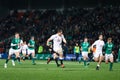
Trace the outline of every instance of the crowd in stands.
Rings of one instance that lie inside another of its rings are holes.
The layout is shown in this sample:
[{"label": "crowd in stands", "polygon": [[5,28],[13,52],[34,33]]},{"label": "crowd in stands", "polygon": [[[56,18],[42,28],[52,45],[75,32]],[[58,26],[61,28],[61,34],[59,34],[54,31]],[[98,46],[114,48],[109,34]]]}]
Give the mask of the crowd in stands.
[{"label": "crowd in stands", "polygon": [[36,44],[37,48],[40,44],[41,45],[44,47],[44,52],[46,52],[46,40],[53,34],[57,32],[55,31],[59,28],[63,29],[65,38],[67,39],[67,43],[68,53],[72,53],[73,52],[73,48],[75,44],[75,42],[77,42],[79,43],[83,41],[84,37],[88,37],[89,38],[89,42],[92,43],[97,39],[99,34],[103,34],[104,36],[104,38],[105,42],[108,37],[112,37],[115,45],[116,51],[118,50],[120,42],[120,8],[118,7],[97,7],[95,8],[74,8],[55,10],[44,10],[27,10],[23,11],[15,10],[11,11],[10,14],[5,17],[0,19],[0,38],[1,42],[0,43],[5,50],[9,48],[10,46],[10,38],[13,37],[13,36],[15,32],[19,32],[20,33],[23,40],[29,40],[30,36],[35,36]]}]

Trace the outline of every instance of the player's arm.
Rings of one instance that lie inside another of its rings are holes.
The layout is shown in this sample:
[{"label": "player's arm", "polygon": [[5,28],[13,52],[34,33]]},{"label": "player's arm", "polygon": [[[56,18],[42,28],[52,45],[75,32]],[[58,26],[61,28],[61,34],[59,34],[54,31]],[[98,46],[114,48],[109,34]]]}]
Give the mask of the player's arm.
[{"label": "player's arm", "polygon": [[23,44],[23,40],[20,40],[20,46],[24,45]]},{"label": "player's arm", "polygon": [[11,46],[17,46],[19,44],[12,44],[14,43],[14,39],[13,41],[12,39]]},{"label": "player's arm", "polygon": [[55,38],[57,36],[53,35],[47,40],[46,46],[47,45],[48,47],[49,45],[50,47],[49,42]]},{"label": "player's arm", "polygon": [[95,46],[97,42],[95,41],[90,47],[91,50],[93,50],[93,46]]},{"label": "player's arm", "polygon": [[107,42],[103,47],[103,51],[105,51],[107,46]]},{"label": "player's arm", "polygon": [[11,46],[17,46],[19,44],[15,44],[11,43]]},{"label": "player's arm", "polygon": [[32,47],[33,49],[34,45],[30,45],[28,42],[28,47]]},{"label": "player's arm", "polygon": [[49,43],[51,40],[51,39],[50,37],[47,41],[46,45],[49,46],[50,46]]},{"label": "player's arm", "polygon": [[64,39],[64,35],[62,35],[63,42],[66,44],[67,42],[65,38]]},{"label": "player's arm", "polygon": [[30,41],[29,40],[28,47],[34,48],[34,45],[30,45]]}]

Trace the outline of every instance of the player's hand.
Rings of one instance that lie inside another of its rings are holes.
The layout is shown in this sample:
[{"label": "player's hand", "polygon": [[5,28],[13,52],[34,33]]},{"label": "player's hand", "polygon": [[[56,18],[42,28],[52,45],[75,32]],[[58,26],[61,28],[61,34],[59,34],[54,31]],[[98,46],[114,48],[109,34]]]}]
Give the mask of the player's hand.
[{"label": "player's hand", "polygon": [[45,45],[50,46],[48,43]]}]

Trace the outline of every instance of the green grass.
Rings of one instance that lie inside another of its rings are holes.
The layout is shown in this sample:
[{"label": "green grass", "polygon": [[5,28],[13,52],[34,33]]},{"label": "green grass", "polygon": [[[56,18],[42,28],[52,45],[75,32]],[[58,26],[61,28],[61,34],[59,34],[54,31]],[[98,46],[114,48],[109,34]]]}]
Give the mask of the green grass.
[{"label": "green grass", "polygon": [[95,71],[96,63],[92,62],[87,68],[83,67],[83,63],[80,63],[80,64],[77,62],[65,61],[65,65],[66,67],[64,68],[56,67],[55,63],[54,62],[53,60],[50,64],[46,64],[46,61],[39,60],[38,62],[38,60],[36,61],[37,65],[33,65],[32,66],[31,61],[27,60],[24,62],[21,63],[23,64],[18,64],[18,62],[16,62],[16,66],[14,68],[11,64],[11,60],[8,64],[8,68],[4,69],[6,68],[3,67],[5,60],[0,60],[0,80],[120,80],[120,63],[114,63],[113,70],[114,71],[109,71],[109,64],[106,64],[103,62],[99,71]]}]

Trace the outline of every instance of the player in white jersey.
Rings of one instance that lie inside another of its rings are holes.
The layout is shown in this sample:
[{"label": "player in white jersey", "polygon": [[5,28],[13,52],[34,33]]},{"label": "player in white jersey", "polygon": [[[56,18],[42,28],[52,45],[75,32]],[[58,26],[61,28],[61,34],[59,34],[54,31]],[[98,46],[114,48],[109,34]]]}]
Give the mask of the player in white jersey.
[{"label": "player in white jersey", "polygon": [[24,41],[22,47],[21,45],[22,57],[24,61],[26,56],[27,55],[27,51],[28,47],[26,43],[26,41]]},{"label": "player in white jersey", "polygon": [[61,29],[59,30],[58,30],[57,34],[52,35],[47,41],[47,46],[49,46],[49,43],[52,39],[53,41],[53,52],[54,50],[53,58],[55,59],[57,66],[60,66],[58,63],[58,56],[60,61],[61,62],[61,67],[64,68],[63,59],[64,59],[63,55],[62,44],[63,41],[66,45],[66,39],[65,39]]},{"label": "player in white jersey", "polygon": [[91,48],[93,49],[93,46],[96,46],[96,49],[93,54],[95,62],[98,62],[96,69],[97,70],[99,70],[100,65],[103,59],[103,56],[102,51],[105,44],[103,40],[103,35],[99,35],[99,40],[97,40],[92,44]]}]

